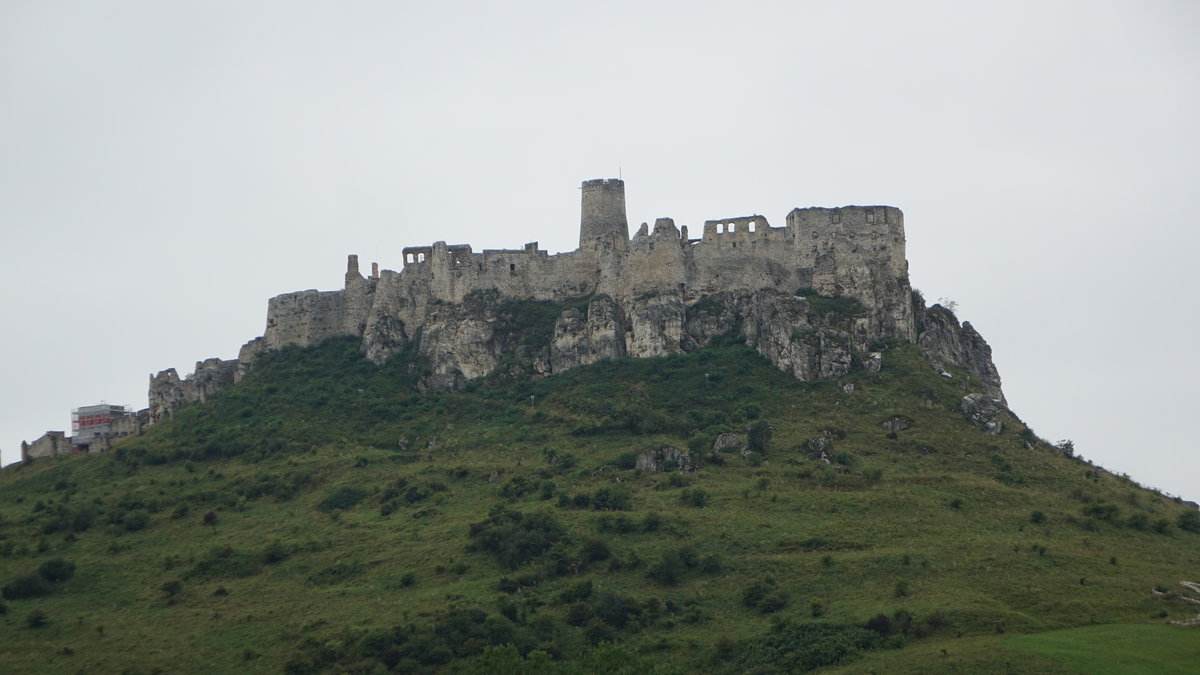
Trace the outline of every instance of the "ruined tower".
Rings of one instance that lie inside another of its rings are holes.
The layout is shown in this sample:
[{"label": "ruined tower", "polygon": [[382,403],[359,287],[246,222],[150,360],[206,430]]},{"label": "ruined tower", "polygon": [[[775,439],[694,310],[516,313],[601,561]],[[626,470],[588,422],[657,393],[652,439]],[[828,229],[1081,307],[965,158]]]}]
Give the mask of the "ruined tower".
[{"label": "ruined tower", "polygon": [[583,181],[581,189],[582,193],[580,237],[580,249],[588,248],[600,241],[625,250],[628,246],[629,236],[625,205],[624,184],[622,180],[609,178]]}]

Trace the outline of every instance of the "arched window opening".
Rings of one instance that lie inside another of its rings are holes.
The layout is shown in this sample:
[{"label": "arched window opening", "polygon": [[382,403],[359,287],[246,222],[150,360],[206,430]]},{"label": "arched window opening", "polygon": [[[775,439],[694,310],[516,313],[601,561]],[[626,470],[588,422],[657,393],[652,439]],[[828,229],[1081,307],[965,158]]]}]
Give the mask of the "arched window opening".
[{"label": "arched window opening", "polygon": [[417,262],[422,263],[426,262],[425,261],[425,254],[420,252],[417,256]]},{"label": "arched window opening", "polygon": [[409,253],[408,255],[407,253],[406,263],[410,264],[414,263],[415,259],[413,254]]}]

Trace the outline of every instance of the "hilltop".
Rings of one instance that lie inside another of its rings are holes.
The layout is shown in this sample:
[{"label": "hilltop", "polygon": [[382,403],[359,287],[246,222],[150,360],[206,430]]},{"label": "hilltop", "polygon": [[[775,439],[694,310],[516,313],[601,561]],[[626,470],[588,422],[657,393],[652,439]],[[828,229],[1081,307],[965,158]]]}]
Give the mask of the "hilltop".
[{"label": "hilltop", "polygon": [[[45,596],[4,600],[9,638],[0,660],[9,671],[205,670],[271,672],[494,669],[519,653],[561,664],[630,664],[631,672],[703,668],[721,672],[849,661],[857,668],[986,671],[1015,660],[1027,671],[1070,672],[1063,664],[1023,652],[1007,637],[1091,624],[1142,624],[1166,633],[1164,655],[1186,629],[1167,625],[1196,615],[1183,586],[1200,563],[1200,524],[1192,507],[1141,488],[1043,442],[1006,411],[998,434],[981,431],[961,409],[967,373],[938,374],[914,344],[891,343],[879,373],[860,369],[836,381],[800,382],[733,339],[684,355],[603,361],[543,379],[488,377],[460,391],[417,391],[426,363],[400,352],[379,367],[363,357],[359,341],[348,337],[271,353],[241,382],[98,455],[37,460],[0,474],[0,573],[7,587],[58,559],[73,567],[69,579],[42,583]],[[783,648],[802,637],[813,640],[811,654]],[[511,643],[518,652],[484,650]]]}]

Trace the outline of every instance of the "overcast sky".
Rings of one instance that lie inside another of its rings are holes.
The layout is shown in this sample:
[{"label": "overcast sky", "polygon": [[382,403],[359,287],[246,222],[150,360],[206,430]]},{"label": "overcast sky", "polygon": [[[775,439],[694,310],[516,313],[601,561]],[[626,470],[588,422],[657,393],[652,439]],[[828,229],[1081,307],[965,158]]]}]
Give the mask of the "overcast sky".
[{"label": "overcast sky", "polygon": [[145,407],[148,374],[174,366],[184,375],[205,357],[234,358],[241,344],[263,332],[268,297],[295,290],[340,288],[348,252],[398,270],[401,247],[440,240],[496,249],[536,241],[554,253],[576,247],[580,180],[622,175],[631,226],[667,215],[697,231],[703,220],[756,213],[780,227],[791,207],[889,203],[905,211],[911,279],[930,301],[950,297],[991,344],[1011,408],[1048,440],[1073,439],[1079,454],[1149,486],[1200,501],[1197,403],[1197,207],[1200,149],[1200,4],[1192,1],[816,2],[334,2],[2,0],[0,4],[0,444],[4,464],[18,459],[20,442],[69,425],[70,408],[102,401]]}]

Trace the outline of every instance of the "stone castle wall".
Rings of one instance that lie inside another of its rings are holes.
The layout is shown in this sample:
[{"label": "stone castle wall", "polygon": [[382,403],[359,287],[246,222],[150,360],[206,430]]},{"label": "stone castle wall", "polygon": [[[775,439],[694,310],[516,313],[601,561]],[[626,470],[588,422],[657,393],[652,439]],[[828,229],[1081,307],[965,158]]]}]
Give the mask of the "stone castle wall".
[{"label": "stone castle wall", "polygon": [[[507,352],[520,351],[536,372],[547,374],[607,357],[660,355],[698,348],[714,335],[736,330],[781,369],[805,380],[848,373],[853,356],[881,337],[918,342],[950,363],[967,368],[992,384],[989,394],[999,394],[999,381],[984,342],[969,328],[925,316],[926,308],[914,306],[909,283],[902,211],[891,206],[849,206],[838,208],[795,208],[777,228],[760,214],[707,220],[695,240],[668,217],[645,224],[630,239],[625,214],[624,183],[616,178],[583,182],[579,249],[551,256],[534,242],[515,249],[474,251],[470,245],[440,242],[402,249],[400,271],[372,269],[370,277],[361,275],[357,256],[349,256],[343,289],[334,291],[305,290],[270,298],[264,335],[244,345],[237,361],[210,360],[197,364],[196,375],[182,380],[172,368],[150,378],[150,422],[154,422],[240,378],[261,353],[287,345],[310,346],[337,335],[362,337],[365,356],[378,363],[415,341],[419,352],[433,367],[427,386],[454,387],[491,371]],[[496,331],[501,303],[512,300],[574,301],[591,297],[585,309],[565,309],[556,323],[551,343],[535,351],[507,343]],[[801,295],[850,296],[865,310],[832,326],[813,321],[810,303],[796,291],[806,289]]]}]

